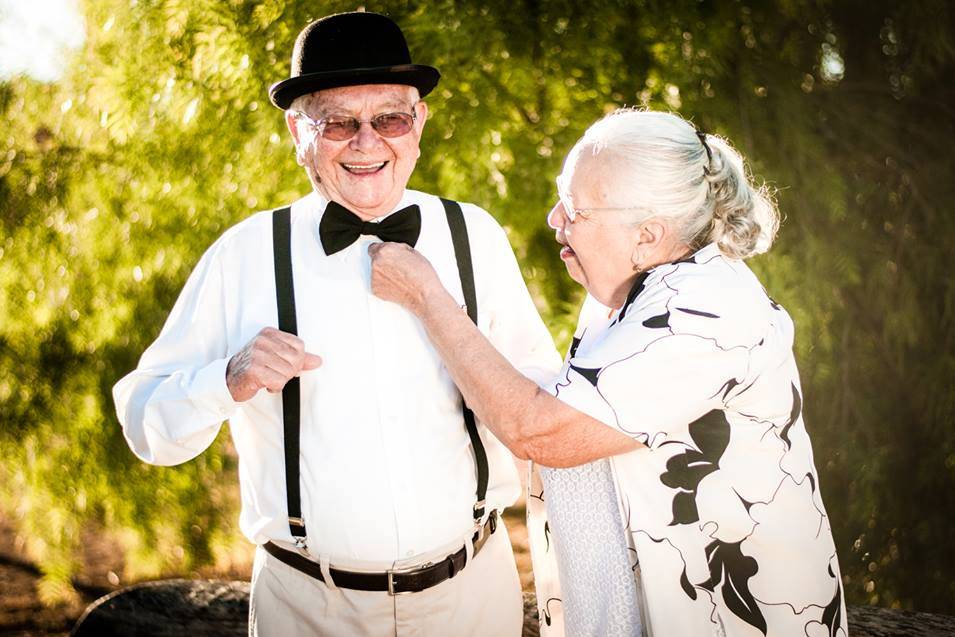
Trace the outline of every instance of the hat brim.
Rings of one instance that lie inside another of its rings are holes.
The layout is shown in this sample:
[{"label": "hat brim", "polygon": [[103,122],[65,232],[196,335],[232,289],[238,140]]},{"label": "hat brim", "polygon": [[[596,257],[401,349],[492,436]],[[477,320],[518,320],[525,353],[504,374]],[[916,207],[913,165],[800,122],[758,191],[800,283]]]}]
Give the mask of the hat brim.
[{"label": "hat brim", "polygon": [[325,89],[368,84],[397,84],[413,86],[417,88],[422,98],[431,92],[437,84],[441,74],[436,68],[424,65],[409,64],[386,67],[364,68],[306,74],[281,81],[272,85],[269,90],[270,101],[277,107],[284,110],[289,108],[294,99],[302,95]]}]

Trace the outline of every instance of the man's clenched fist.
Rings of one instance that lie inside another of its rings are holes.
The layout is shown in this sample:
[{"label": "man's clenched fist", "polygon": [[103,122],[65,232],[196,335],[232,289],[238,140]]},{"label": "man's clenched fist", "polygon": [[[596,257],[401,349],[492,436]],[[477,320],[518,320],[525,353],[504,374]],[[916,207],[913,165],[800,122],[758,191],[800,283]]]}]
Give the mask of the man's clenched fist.
[{"label": "man's clenched fist", "polygon": [[256,395],[260,389],[264,388],[273,393],[280,392],[288,381],[306,371],[318,368],[323,363],[320,357],[305,351],[303,341],[297,336],[266,326],[253,339],[231,358],[227,366],[226,375],[227,386],[235,402],[244,402]]}]

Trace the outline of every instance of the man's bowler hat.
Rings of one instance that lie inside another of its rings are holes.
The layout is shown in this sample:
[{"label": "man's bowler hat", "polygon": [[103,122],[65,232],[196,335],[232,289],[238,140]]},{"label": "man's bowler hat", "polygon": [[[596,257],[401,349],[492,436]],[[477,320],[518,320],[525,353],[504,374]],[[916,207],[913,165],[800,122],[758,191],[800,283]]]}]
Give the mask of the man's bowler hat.
[{"label": "man's bowler hat", "polygon": [[351,12],[327,16],[311,23],[301,31],[296,40],[292,57],[290,78],[276,83],[268,90],[273,105],[286,110],[296,97],[323,89],[366,84],[401,84],[417,87],[421,98],[431,92],[441,76],[437,69],[430,66],[412,64],[406,41],[398,25],[386,16],[369,12]]}]

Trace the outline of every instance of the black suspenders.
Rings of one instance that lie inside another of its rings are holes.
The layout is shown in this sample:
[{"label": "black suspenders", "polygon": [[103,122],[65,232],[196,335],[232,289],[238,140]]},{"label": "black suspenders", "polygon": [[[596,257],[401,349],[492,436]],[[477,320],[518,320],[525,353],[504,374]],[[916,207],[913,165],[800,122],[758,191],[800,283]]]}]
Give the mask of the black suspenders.
[{"label": "black suspenders", "polygon": [[[304,546],[307,533],[301,510],[300,477],[300,408],[301,402],[299,377],[288,380],[282,392],[287,507],[290,532],[297,545]],[[279,330],[297,335],[297,328],[291,258],[290,208],[286,207],[273,211],[273,250]],[[477,304],[468,234],[462,210],[457,202],[441,198],[446,213],[467,311],[472,321],[477,325]],[[474,415],[466,404],[462,404],[464,421],[474,453],[477,479],[476,502],[473,508],[474,524],[479,524],[484,515],[486,494],[489,476],[487,455],[478,431]]]},{"label": "black suspenders", "polygon": [[[303,546],[307,533],[301,511],[300,480],[300,377],[293,377],[285,385],[282,392],[285,458],[285,471],[289,528],[296,543]],[[273,211],[273,250],[279,330],[297,335],[297,329],[291,257],[290,207],[286,207]]]},{"label": "black suspenders", "polygon": [[[442,198],[452,239],[463,294],[468,315],[476,326],[478,323],[478,312],[470,248],[465,220],[460,205],[455,201]],[[476,425],[474,413],[462,402],[463,416],[475,458],[477,479],[476,502],[473,508],[473,516],[476,524],[480,523],[485,511],[485,500],[489,476],[487,455]]]}]

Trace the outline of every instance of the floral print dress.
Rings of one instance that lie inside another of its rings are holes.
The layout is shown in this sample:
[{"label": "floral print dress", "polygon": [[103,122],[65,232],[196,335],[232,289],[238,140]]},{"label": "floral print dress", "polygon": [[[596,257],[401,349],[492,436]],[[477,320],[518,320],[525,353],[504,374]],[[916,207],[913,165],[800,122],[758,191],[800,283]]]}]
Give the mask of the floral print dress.
[{"label": "floral print dress", "polygon": [[[560,400],[645,444],[645,448],[610,458],[624,532],[634,555],[644,633],[659,636],[847,636],[847,622],[837,557],[802,416],[802,396],[792,348],[794,327],[786,311],[768,297],[757,279],[742,261],[725,258],[714,243],[682,261],[653,268],[639,277],[622,308],[597,338],[587,339],[587,324],[581,323],[562,371],[550,389]],[[538,479],[530,482],[529,525],[543,636],[563,633],[560,587],[554,556],[546,514],[547,495]]]}]

